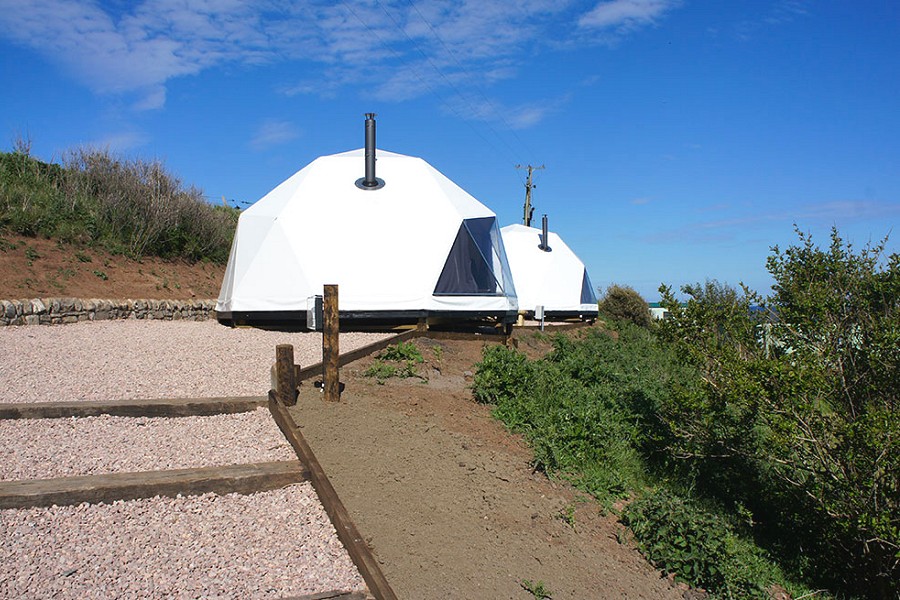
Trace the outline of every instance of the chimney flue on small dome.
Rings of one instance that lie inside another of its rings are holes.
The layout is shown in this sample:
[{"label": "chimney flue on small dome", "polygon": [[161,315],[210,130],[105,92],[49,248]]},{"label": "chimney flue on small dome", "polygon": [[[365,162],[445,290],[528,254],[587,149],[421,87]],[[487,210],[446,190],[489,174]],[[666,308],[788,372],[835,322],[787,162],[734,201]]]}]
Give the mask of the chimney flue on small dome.
[{"label": "chimney flue on small dome", "polygon": [[542,227],[541,242],[539,245],[539,249],[546,252],[550,252],[552,250],[549,245],[548,234],[548,218],[545,213],[542,218]]},{"label": "chimney flue on small dome", "polygon": [[383,180],[375,176],[376,155],[376,130],[375,113],[365,113],[365,177],[358,179],[355,183],[360,189],[369,190],[376,190],[381,188],[386,184]]}]

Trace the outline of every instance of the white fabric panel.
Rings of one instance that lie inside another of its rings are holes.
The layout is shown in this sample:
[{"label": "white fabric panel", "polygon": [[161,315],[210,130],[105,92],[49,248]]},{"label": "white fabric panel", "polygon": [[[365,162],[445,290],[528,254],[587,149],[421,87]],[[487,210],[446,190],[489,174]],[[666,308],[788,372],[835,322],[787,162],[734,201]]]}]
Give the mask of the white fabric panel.
[{"label": "white fabric panel", "polygon": [[[494,213],[421,159],[377,150],[376,176],[386,182],[379,190],[361,190],[354,183],[364,175],[364,149],[317,158],[242,213],[217,309],[237,311],[305,310],[306,297],[322,293],[323,284],[339,284],[340,310],[480,310],[515,310],[514,298],[472,296],[437,299],[431,296],[463,218],[494,217]],[[285,278],[286,271],[297,275]]]},{"label": "white fabric panel", "polygon": [[537,306],[542,305],[546,311],[597,312],[597,304],[581,304],[581,290],[585,268],[583,263],[555,232],[548,232],[550,252],[543,251],[539,247],[542,230],[517,224],[503,227],[501,232],[518,299],[519,310],[534,311]]},{"label": "white fabric panel", "polygon": [[237,262],[246,264],[242,274],[236,278],[231,299],[231,310],[249,311],[268,310],[305,310],[310,285],[303,267],[294,255],[284,250],[288,247],[288,235],[280,223],[274,222],[267,232],[264,238],[253,247],[241,247],[238,254],[247,253]]},{"label": "white fabric panel", "polygon": [[237,249],[237,235],[235,235],[230,252],[221,290],[217,302],[216,310],[221,311],[231,311],[231,300],[234,284],[234,273],[236,261],[235,257]]}]

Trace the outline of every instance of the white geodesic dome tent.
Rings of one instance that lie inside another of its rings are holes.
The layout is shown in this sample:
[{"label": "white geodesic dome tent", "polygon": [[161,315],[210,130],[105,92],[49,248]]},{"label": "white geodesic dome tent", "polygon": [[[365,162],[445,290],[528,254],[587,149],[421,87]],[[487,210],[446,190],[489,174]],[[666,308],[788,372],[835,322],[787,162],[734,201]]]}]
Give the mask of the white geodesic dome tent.
[{"label": "white geodesic dome tent", "polygon": [[516,224],[501,228],[501,232],[509,263],[516,287],[519,310],[532,317],[537,307],[542,305],[546,318],[573,318],[592,319],[597,317],[598,311],[597,298],[584,264],[556,233],[548,231],[547,249],[543,249],[543,230]]},{"label": "white geodesic dome tent", "polygon": [[365,154],[363,149],[318,158],[282,183],[241,214],[216,309],[220,320],[226,323],[304,321],[313,296],[322,295],[324,284],[338,284],[340,319],[354,321],[406,321],[430,317],[514,319],[517,308],[515,291],[495,214],[422,159],[383,151],[377,153],[378,180],[385,183],[378,189],[365,189],[356,184],[364,170]]}]

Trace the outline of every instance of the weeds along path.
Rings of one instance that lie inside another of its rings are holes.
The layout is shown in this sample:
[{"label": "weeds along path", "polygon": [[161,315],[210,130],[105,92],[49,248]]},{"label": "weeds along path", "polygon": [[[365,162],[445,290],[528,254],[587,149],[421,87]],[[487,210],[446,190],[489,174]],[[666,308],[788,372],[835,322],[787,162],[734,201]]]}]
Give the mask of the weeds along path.
[{"label": "weeds along path", "polygon": [[341,379],[347,384],[340,403],[328,404],[310,382],[303,383],[298,404],[290,410],[382,567],[395,592],[402,598],[533,598],[526,586],[541,583],[555,599],[614,598],[681,598],[683,593],[672,587],[636,551],[615,541],[619,526],[613,517],[600,515],[597,506],[565,484],[552,482],[529,467],[530,450],[489,415],[489,408],[473,403],[466,374],[480,358],[482,342],[433,341],[426,339],[415,340],[427,362],[416,366],[427,382],[419,378],[377,380],[362,375],[374,362],[368,358],[342,369]]}]

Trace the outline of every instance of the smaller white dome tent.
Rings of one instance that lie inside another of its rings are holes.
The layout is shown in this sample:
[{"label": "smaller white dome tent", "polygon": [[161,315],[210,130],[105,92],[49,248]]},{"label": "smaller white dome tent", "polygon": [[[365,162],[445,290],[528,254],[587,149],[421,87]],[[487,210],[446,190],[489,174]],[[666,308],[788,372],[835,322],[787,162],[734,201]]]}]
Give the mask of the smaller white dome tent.
[{"label": "smaller white dome tent", "polygon": [[552,319],[580,318],[584,320],[595,319],[598,314],[597,298],[584,264],[556,233],[547,231],[548,244],[543,244],[543,230],[516,224],[501,228],[501,233],[516,287],[519,310],[532,318],[537,307],[543,306],[545,318]]},{"label": "smaller white dome tent", "polygon": [[382,185],[366,189],[356,183],[366,166],[367,181],[370,173],[363,149],[318,158],[268,193],[241,214],[216,309],[220,322],[229,324],[306,322],[306,312],[312,297],[322,294],[324,284],[338,284],[341,325],[411,322],[437,316],[458,319],[494,319],[507,323],[514,321],[517,309],[516,296],[495,214],[422,159],[383,151],[377,152],[378,180]]}]

